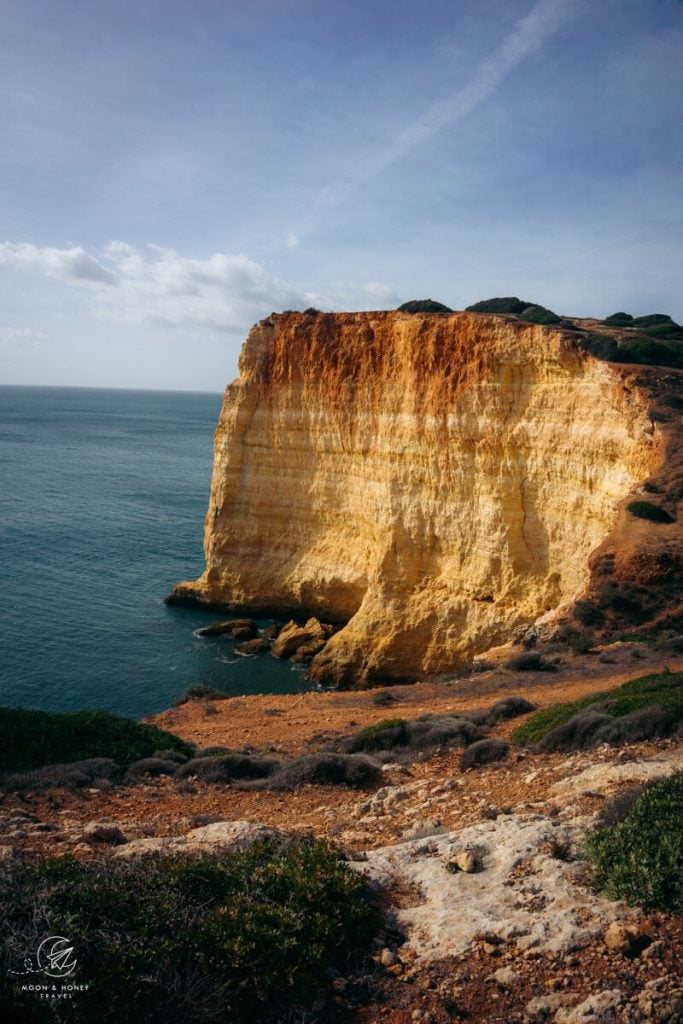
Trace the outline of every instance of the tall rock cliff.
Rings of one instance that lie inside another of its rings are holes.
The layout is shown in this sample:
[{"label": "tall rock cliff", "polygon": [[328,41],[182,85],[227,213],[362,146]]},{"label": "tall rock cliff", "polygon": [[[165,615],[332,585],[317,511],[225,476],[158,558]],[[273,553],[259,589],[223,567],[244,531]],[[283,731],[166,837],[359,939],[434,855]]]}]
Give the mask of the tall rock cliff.
[{"label": "tall rock cliff", "polygon": [[598,361],[582,352],[570,332],[523,324],[504,317],[461,313],[446,315],[375,312],[365,313],[274,315],[253,327],[240,355],[240,378],[228,386],[216,434],[213,482],[205,530],[206,571],[197,582],[178,584],[173,599],[237,611],[319,616],[343,625],[312,663],[312,676],[346,686],[440,674],[509,637],[511,630],[572,602],[590,586],[589,558],[612,532],[621,500],[661,465],[664,448],[660,427],[648,416],[648,396],[628,378],[634,370]]}]

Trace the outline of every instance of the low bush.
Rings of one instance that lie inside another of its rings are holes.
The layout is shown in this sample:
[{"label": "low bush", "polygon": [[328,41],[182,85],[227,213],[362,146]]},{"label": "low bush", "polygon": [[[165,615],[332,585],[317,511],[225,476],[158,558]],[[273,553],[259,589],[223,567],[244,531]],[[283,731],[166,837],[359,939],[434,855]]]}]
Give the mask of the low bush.
[{"label": "low bush", "polygon": [[508,297],[496,297],[480,301],[466,307],[466,311],[478,313],[485,313],[520,314],[525,309],[529,308],[533,305],[514,296]]},{"label": "low bush", "polygon": [[461,756],[459,765],[461,773],[473,767],[503,760],[509,752],[509,745],[505,740],[497,738],[487,738],[476,742],[466,747]]},{"label": "low bush", "polygon": [[650,787],[637,798],[622,820],[593,831],[582,844],[581,852],[592,865],[594,884],[611,899],[618,899],[650,909],[683,914],[683,772]]},{"label": "low bush", "polygon": [[424,299],[422,300],[411,300],[404,303],[398,307],[398,311],[414,313],[450,313],[454,311],[451,308],[437,301],[430,299]]},{"label": "low bush", "polygon": [[540,305],[529,305],[519,315],[519,319],[524,322],[541,325],[555,324],[561,322],[561,317],[552,311]]},{"label": "low bush", "polygon": [[494,704],[486,713],[486,723],[491,725],[523,715],[535,710],[536,705],[524,698],[516,695],[513,695],[502,699]]},{"label": "low bush", "polygon": [[612,326],[617,326],[628,327],[632,325],[634,320],[633,315],[623,312],[617,312],[605,318],[602,322],[607,325]]},{"label": "low bush", "polygon": [[662,404],[669,408],[680,411],[683,411],[683,397],[674,394],[670,394],[662,397]]},{"label": "low bush", "polygon": [[403,762],[415,760],[419,753],[441,747],[451,747],[464,746],[486,735],[482,726],[488,712],[466,714],[424,715],[410,721],[399,719],[388,719],[347,738],[334,748],[349,753],[363,751],[379,753],[391,751],[393,758]]},{"label": "low bush", "polygon": [[621,623],[629,623],[633,625],[638,625],[652,615],[652,593],[641,587],[628,581],[609,581],[600,588],[598,596],[599,610],[609,611],[617,615]]},{"label": "low bush", "polygon": [[175,773],[177,779],[195,777],[209,783],[228,783],[242,779],[262,779],[272,774],[279,767],[280,762],[271,758],[256,757],[235,753],[228,753],[211,756],[204,756],[191,759],[179,767]]},{"label": "low bush", "polygon": [[464,746],[483,737],[485,733],[481,725],[464,714],[460,715],[436,715],[422,716],[409,724],[410,747],[417,752],[441,747],[455,747]]},{"label": "low bush", "polygon": [[2,707],[0,711],[0,771],[36,768],[54,764],[63,764],[99,757],[110,758],[123,768],[163,747],[171,748],[189,756],[192,752],[192,747],[171,733],[118,716],[101,711],[83,711],[58,714],[26,709]]},{"label": "low bush", "polygon": [[604,804],[599,814],[597,824],[598,828],[610,827],[620,823],[625,820],[635,803],[646,790],[661,780],[655,780],[650,782],[633,786],[616,794]]},{"label": "low bush", "polygon": [[399,700],[392,691],[388,689],[379,689],[373,693],[371,700],[372,700],[373,705],[380,707],[386,707],[395,703]]},{"label": "low bush", "polygon": [[362,730],[350,741],[347,749],[349,753],[366,752],[391,749],[397,746],[405,746],[409,741],[407,725],[405,719],[398,718],[383,720]]},{"label": "low bush", "polygon": [[590,653],[594,648],[594,642],[591,637],[590,637],[585,634],[580,634],[571,638],[570,642],[570,646],[574,653],[578,655],[585,655]]},{"label": "low bush", "polygon": [[527,651],[519,654],[505,663],[505,668],[514,671],[527,672],[531,671],[538,672],[552,672],[557,671],[556,666],[545,658],[540,652],[534,651]]},{"label": "low bush", "polygon": [[[346,866],[340,855],[320,840],[299,840],[283,848],[267,843],[218,855],[149,856],[120,861],[82,862],[69,857],[34,865],[12,864],[0,875],[0,911],[3,921],[0,1001],[8,1021],[30,1024],[204,1024],[233,1024],[304,1019],[326,971],[344,971],[352,958],[366,952],[380,924],[378,909],[360,877]],[[42,1000],[35,993],[22,991],[24,958],[36,948],[36,937],[62,933],[73,943],[78,967],[67,980],[76,986],[68,1000]]]},{"label": "low bush", "polygon": [[176,750],[171,749],[155,750],[152,756],[167,761],[171,761],[177,764],[182,764],[188,759],[186,755]]},{"label": "low bush", "polygon": [[675,520],[663,509],[654,503],[642,500],[631,501],[627,506],[627,510],[635,517],[659,523],[671,523]]},{"label": "low bush", "polygon": [[683,367],[683,351],[680,347],[676,347],[676,343],[664,344],[646,337],[640,337],[628,341],[621,345],[617,354],[614,358],[618,362],[679,368]]},{"label": "low bush", "polygon": [[[626,726],[635,735],[648,727],[648,720],[653,728],[661,728],[671,731],[683,720],[683,672],[665,671],[630,680],[615,689],[592,694],[573,702],[554,705],[535,713],[512,734],[515,744],[541,744],[549,735],[554,734],[543,749],[581,749],[581,745],[573,748],[570,743],[615,742],[609,739],[592,739],[602,726],[611,726],[614,719],[632,715],[644,708],[659,708],[669,716],[666,721],[656,712],[649,718],[631,718]],[[587,719],[573,720],[588,710],[603,717],[600,723]],[[565,732],[560,731],[566,724],[571,726]],[[610,735],[608,729],[604,736]]]},{"label": "low bush", "polygon": [[675,323],[668,324],[659,324],[648,327],[645,332],[648,336],[664,341],[683,341],[683,327]]},{"label": "low bush", "polygon": [[635,327],[646,329],[654,326],[665,325],[675,325],[675,323],[670,315],[664,314],[650,314],[634,318],[633,323]]},{"label": "low bush", "polygon": [[611,336],[598,333],[587,333],[581,335],[578,340],[579,345],[583,350],[597,358],[609,361],[616,361],[619,350],[619,346],[617,340]]},{"label": "low bush", "polygon": [[304,784],[347,786],[351,788],[368,788],[378,784],[382,778],[381,768],[376,762],[361,754],[349,754],[326,752],[313,754],[285,763],[267,779],[267,788],[280,789],[292,789]]},{"label": "low bush", "polygon": [[37,791],[53,788],[79,789],[92,786],[98,781],[105,779],[109,781],[120,776],[121,770],[115,762],[107,758],[93,758],[66,764],[55,764],[35,769],[3,775],[1,782],[2,788],[8,791],[20,792],[32,790]]},{"label": "low bush", "polygon": [[151,757],[139,760],[130,765],[127,770],[124,777],[124,781],[130,783],[136,783],[142,781],[146,776],[157,777],[163,775],[169,776],[174,775],[178,768],[178,763],[174,761],[158,757]]}]

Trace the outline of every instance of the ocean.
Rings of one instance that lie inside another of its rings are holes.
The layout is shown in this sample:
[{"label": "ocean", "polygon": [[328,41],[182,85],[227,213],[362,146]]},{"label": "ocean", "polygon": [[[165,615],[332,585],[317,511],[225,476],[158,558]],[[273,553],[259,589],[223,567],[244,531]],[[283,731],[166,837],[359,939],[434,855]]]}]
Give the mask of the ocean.
[{"label": "ocean", "polygon": [[213,437],[222,399],[220,394],[0,386],[0,704],[58,711],[92,708],[139,718],[166,708],[191,685],[206,684],[231,695],[271,692],[298,692],[310,688],[300,668],[268,656],[245,658],[233,654],[229,640],[196,638],[193,631],[219,617],[207,611],[165,607],[163,600],[177,580],[196,577],[203,569],[202,536],[211,476]]}]

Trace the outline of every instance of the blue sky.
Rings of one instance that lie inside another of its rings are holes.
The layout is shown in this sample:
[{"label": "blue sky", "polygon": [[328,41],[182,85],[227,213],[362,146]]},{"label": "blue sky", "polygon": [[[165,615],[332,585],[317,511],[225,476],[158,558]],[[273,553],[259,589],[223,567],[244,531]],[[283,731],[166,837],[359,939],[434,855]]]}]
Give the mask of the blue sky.
[{"label": "blue sky", "polygon": [[571,315],[666,312],[682,321],[683,2],[677,0],[201,0],[0,0],[0,382],[220,390],[234,374],[240,345],[251,323],[273,310],[314,305],[326,309],[390,308],[410,298],[433,297],[458,309],[490,295],[516,294]]}]

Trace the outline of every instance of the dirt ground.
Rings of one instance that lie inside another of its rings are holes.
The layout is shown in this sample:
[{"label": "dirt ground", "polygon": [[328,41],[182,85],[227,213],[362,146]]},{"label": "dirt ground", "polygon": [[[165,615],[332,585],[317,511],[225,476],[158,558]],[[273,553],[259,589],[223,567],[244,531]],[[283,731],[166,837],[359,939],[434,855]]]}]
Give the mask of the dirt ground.
[{"label": "dirt ground", "polygon": [[[0,840],[28,853],[102,856],[102,845],[83,835],[91,821],[115,822],[127,838],[177,836],[211,821],[244,819],[331,838],[353,859],[362,859],[369,851],[402,841],[420,829],[427,833],[465,828],[514,807],[550,815],[556,812],[552,785],[580,770],[581,761],[563,754],[537,754],[513,748],[508,759],[461,774],[459,750],[445,750],[408,765],[386,765],[386,786],[409,787],[415,799],[397,803],[377,814],[367,812],[373,794],[326,786],[303,786],[289,793],[160,777],[135,786],[3,795],[0,815],[9,826]],[[562,1020],[564,1010],[594,994],[618,989],[623,1004],[606,1012],[565,1018],[613,1024],[679,1024],[683,1019],[683,992],[680,988],[680,965],[683,961],[683,920],[660,913],[646,919],[651,949],[630,957],[606,947],[602,938],[579,950],[550,956],[481,937],[456,956],[420,964],[401,954],[403,937],[391,931],[392,913],[415,898],[411,892],[389,889],[385,894],[389,924],[379,940],[376,957],[345,977],[333,976],[320,994],[318,1020],[342,1024],[382,1022],[435,1024],[464,1019],[476,1024]],[[485,708],[506,695],[520,694],[540,706],[571,700],[665,667],[682,671],[683,658],[665,660],[643,645],[625,644],[584,656],[567,655],[556,673],[512,673],[500,669],[452,681],[391,687],[392,703],[378,706],[377,691],[260,696],[189,702],[150,719],[200,747],[222,746],[282,756],[297,755],[388,717],[414,718],[421,714]],[[661,741],[590,751],[590,764],[636,760],[669,753],[680,740]],[[592,815],[604,797],[589,790],[576,793],[575,813]],[[523,719],[496,726],[490,733],[506,737]],[[507,984],[490,979],[503,966],[514,971]]]}]

